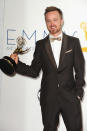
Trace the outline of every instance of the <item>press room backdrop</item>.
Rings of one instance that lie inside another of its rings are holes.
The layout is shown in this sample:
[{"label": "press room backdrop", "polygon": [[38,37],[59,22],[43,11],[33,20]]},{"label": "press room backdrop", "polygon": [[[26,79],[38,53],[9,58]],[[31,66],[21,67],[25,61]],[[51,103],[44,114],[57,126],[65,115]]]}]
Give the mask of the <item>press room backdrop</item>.
[{"label": "press room backdrop", "polygon": [[[27,47],[31,47],[31,48],[30,52],[24,55],[19,55],[20,60],[28,64],[30,64],[32,60],[35,47],[35,42],[40,39],[44,38],[48,33],[45,23],[44,18],[44,11],[47,6],[56,6],[62,9],[64,16],[64,25],[63,30],[65,33],[79,38],[81,43],[82,48],[85,59],[87,61],[87,1],[85,0],[31,0],[0,0],[0,58],[5,55],[10,55],[16,47],[16,38],[21,35],[24,36],[27,42]],[[34,79],[27,77],[22,76],[17,74],[13,77],[6,76],[5,74],[0,71],[0,131],[42,131],[43,128],[42,121],[40,105],[37,97],[37,93],[40,87],[42,72],[41,72],[39,77],[36,79]],[[87,131],[87,113],[86,115],[87,109],[87,88],[85,88],[85,94],[84,98],[82,102],[83,122],[83,131]],[[62,117],[60,117],[60,123],[59,130],[57,131],[66,131],[65,126],[63,122]],[[87,82],[87,73],[85,75],[85,79]],[[87,72],[87,68],[86,67],[86,72]],[[87,67],[87,62],[86,64]]]}]

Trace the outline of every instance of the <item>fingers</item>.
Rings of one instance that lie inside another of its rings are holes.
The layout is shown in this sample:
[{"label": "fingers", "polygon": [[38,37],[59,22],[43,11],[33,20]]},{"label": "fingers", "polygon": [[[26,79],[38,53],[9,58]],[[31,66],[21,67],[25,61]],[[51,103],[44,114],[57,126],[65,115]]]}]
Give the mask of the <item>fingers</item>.
[{"label": "fingers", "polygon": [[14,60],[17,65],[18,63],[18,55],[16,54],[11,54],[10,57]]}]

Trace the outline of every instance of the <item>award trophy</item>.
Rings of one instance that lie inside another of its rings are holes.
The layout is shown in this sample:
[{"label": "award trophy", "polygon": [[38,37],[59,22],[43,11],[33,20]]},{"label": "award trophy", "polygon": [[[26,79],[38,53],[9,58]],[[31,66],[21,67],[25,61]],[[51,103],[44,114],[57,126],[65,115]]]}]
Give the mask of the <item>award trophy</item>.
[{"label": "award trophy", "polygon": [[[6,56],[5,56],[1,59],[0,60],[0,67],[3,72],[8,75],[14,75],[15,74],[16,64],[14,60],[10,57]],[[28,48],[24,49],[24,48],[26,44],[26,39],[25,41],[24,37],[20,36],[16,39],[17,44],[17,48],[14,50],[13,54],[16,54],[14,53],[19,54],[23,54],[28,52],[30,48]]]}]

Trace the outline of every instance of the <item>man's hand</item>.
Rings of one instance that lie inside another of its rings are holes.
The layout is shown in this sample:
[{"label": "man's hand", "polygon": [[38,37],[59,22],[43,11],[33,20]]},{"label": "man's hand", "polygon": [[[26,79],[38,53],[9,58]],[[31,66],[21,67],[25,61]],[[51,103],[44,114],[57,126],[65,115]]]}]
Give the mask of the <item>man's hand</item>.
[{"label": "man's hand", "polygon": [[10,57],[14,60],[17,65],[18,63],[18,59],[19,59],[17,54],[11,54]]},{"label": "man's hand", "polygon": [[81,100],[82,99],[78,96],[77,95],[77,99]]}]

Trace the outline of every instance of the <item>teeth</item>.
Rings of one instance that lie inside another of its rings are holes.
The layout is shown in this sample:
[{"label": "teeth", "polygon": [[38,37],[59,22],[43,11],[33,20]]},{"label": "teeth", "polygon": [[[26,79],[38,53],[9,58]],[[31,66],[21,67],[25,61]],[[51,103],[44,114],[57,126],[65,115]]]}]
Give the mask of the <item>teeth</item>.
[{"label": "teeth", "polygon": [[51,27],[53,29],[56,27]]}]

